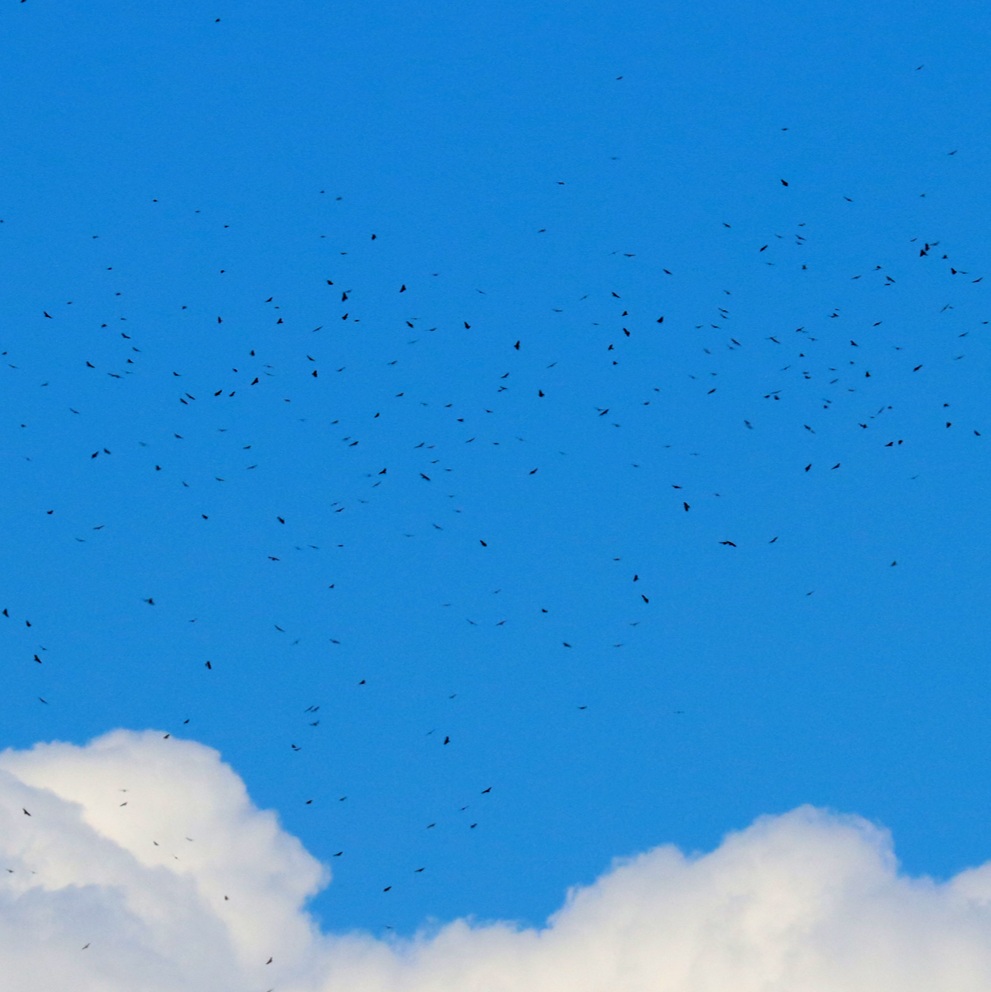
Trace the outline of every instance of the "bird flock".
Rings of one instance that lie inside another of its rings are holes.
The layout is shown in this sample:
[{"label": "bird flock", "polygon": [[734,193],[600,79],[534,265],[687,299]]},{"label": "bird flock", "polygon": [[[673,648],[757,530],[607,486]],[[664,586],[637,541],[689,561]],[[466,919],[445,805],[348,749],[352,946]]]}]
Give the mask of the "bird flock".
[{"label": "bird flock", "polygon": [[[811,525],[826,526],[868,502],[880,523],[884,505],[870,495],[922,484],[938,459],[983,460],[989,424],[968,399],[987,362],[988,305],[981,262],[948,244],[934,220],[865,232],[856,194],[811,188],[770,168],[764,188],[787,227],[715,217],[703,237],[719,260],[704,274],[671,247],[601,245],[575,274],[557,271],[555,224],[534,215],[505,278],[460,259],[453,277],[397,222],[365,225],[344,192],[315,188],[301,198],[312,224],[283,231],[154,192],[136,210],[135,230],[93,231],[51,251],[72,257],[3,328],[4,456],[14,554],[36,549],[5,577],[2,625],[13,707],[39,736],[98,732],[109,722],[161,726],[165,740],[190,735],[222,748],[252,750],[282,790],[281,813],[295,825],[303,813],[321,817],[322,854],[360,889],[392,899],[443,864],[446,849],[472,842],[513,810],[512,785],[529,767],[517,744],[498,737],[498,710],[511,706],[561,737],[565,751],[595,719],[598,671],[613,673],[631,650],[665,652],[672,590],[690,572],[702,582],[768,582],[791,611],[832,593],[801,548]],[[912,566],[911,542],[849,534],[871,583]],[[369,737],[392,753],[393,777],[415,780],[415,801],[363,792]],[[383,825],[364,861],[362,827],[345,810],[356,803]],[[390,835],[420,831],[416,861],[390,856]],[[551,286],[519,292],[528,266],[556,270]],[[658,718],[674,722],[690,715],[692,699],[682,690]],[[546,203],[571,194],[569,177],[545,177]],[[829,221],[857,234],[833,251]],[[0,235],[16,251],[18,218],[6,217]],[[93,714],[80,711],[95,679],[101,700]],[[150,837],[165,863],[178,854]]]}]

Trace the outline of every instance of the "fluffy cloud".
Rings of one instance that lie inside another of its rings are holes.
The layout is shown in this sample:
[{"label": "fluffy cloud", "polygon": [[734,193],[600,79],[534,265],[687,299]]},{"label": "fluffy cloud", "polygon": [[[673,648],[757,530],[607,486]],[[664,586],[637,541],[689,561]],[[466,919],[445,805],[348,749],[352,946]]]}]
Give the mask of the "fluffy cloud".
[{"label": "fluffy cloud", "polygon": [[[116,731],[82,747],[52,744],[0,755],[0,946],[5,986],[23,992],[133,992],[216,992],[275,988],[277,992],[466,992],[642,992],[933,992],[984,992],[991,987],[991,864],[940,883],[899,875],[888,834],[862,820],[805,807],[782,816],[763,818],[704,856],[688,857],[669,846],[618,862],[596,884],[570,892],[562,908],[540,930],[458,921],[409,941],[387,941],[364,935],[335,936],[318,933],[303,907],[329,876],[267,812],[254,808],[240,779],[213,751],[196,743],[163,739],[161,734]],[[269,953],[277,957],[277,968],[263,965]]]},{"label": "fluffy cloud", "polygon": [[0,884],[0,961],[17,962],[18,990],[71,989],[220,990],[228,987],[232,976],[251,971],[274,932],[286,957],[303,956],[316,937],[300,905],[325,882],[324,871],[296,840],[281,831],[274,815],[254,808],[241,781],[213,750],[194,743],[165,739],[161,733],[134,734],[118,730],[81,748],[65,744],[39,745],[27,752],[5,752],[0,758]]}]

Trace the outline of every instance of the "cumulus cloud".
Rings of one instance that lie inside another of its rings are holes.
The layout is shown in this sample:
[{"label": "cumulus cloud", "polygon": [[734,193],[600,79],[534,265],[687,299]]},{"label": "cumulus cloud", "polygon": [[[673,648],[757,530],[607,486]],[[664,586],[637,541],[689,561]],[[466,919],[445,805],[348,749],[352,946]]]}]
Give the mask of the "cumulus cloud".
[{"label": "cumulus cloud", "polygon": [[139,734],[116,731],[82,748],[58,743],[0,755],[0,899],[0,961],[24,963],[17,989],[134,990],[137,975],[144,990],[228,989],[231,976],[249,970],[274,931],[283,954],[302,957],[316,936],[301,906],[325,882],[325,872],[295,839],[281,830],[273,813],[254,808],[240,779],[213,750],[192,742],[173,741],[153,732]]},{"label": "cumulus cloud", "polygon": [[278,992],[643,992],[933,992],[987,992],[991,987],[991,864],[940,883],[900,874],[888,833],[859,818],[804,807],[787,814],[762,818],[706,855],[687,856],[670,845],[618,862],[594,884],[569,892],[561,909],[540,929],[460,920],[407,941],[318,933],[304,907],[330,876],[278,823],[273,813],[254,808],[239,777],[208,747],[155,734],[116,731],[81,747],[56,743],[0,754],[0,949],[4,986],[22,992],[134,992],[217,992],[274,988]]}]

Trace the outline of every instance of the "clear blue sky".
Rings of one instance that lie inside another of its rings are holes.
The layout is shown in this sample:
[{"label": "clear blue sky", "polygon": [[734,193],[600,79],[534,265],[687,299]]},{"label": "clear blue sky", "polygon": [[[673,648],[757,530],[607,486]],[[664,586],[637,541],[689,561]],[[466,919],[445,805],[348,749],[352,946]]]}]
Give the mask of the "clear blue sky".
[{"label": "clear blue sky", "polygon": [[982,5],[728,4],[506,3],[485,11],[459,4],[94,3],[6,0],[2,10],[0,381],[4,535],[0,572],[4,747],[89,739],[114,728],[153,728],[218,748],[250,790],[335,876],[313,907],[325,930],[397,928],[466,915],[542,921],[568,886],[593,880],[614,858],[667,842],[704,849],[757,816],[811,803],[857,813],[891,827],[907,869],[942,876],[988,858],[988,476],[991,279],[987,279],[989,19]]}]

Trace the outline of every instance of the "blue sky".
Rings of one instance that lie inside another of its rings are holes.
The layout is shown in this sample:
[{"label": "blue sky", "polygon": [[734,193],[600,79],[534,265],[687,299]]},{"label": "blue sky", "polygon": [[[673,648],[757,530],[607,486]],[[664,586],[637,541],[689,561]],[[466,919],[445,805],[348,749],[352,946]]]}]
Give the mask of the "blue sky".
[{"label": "blue sky", "polygon": [[334,877],[310,907],[325,932],[397,930],[468,916],[541,923],[572,885],[591,883],[614,859],[666,843],[708,851],[729,831],[806,803],[857,814],[890,828],[906,871],[944,878],[987,859],[987,480],[989,336],[986,119],[988,15],[975,3],[906,10],[849,3],[736,5],[504,4],[493,10],[256,2],[86,5],[33,0],[3,5],[5,149],[0,166],[2,444],[5,528],[0,567],[6,685],[2,745],[14,748],[149,728],[218,749],[251,793]]}]

